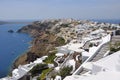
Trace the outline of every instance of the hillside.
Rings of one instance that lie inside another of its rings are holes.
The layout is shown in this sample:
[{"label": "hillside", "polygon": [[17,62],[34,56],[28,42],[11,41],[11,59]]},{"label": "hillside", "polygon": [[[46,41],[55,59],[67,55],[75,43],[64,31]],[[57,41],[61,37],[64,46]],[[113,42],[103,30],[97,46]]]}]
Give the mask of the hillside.
[{"label": "hillside", "polygon": [[[67,27],[69,26],[67,25],[72,22],[73,22],[73,23],[77,21],[67,21],[63,23],[62,22],[61,20],[46,20],[44,21],[36,21],[31,24],[28,25],[23,27],[16,32],[21,33],[26,33],[32,36],[33,38],[32,43],[31,41],[32,46],[28,51],[28,52],[21,56],[15,61],[14,66],[15,67],[16,67],[21,64],[25,64],[30,62],[36,60],[36,58],[41,57],[41,56],[49,54],[49,52],[55,49],[55,47],[63,45],[67,43],[63,37],[61,36],[59,36],[56,34],[60,32],[60,28]],[[70,26],[69,27],[73,27],[71,26]]]}]

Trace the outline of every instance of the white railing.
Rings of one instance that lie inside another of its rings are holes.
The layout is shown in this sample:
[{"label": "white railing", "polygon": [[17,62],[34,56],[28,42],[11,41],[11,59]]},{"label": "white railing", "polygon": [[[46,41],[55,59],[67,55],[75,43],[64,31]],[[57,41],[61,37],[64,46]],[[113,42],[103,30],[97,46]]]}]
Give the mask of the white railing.
[{"label": "white railing", "polygon": [[[93,58],[98,52],[102,47],[104,45],[108,43],[109,42],[111,41],[109,40],[107,41],[106,41],[102,43],[98,46],[96,50],[93,54],[94,55],[92,55],[83,63],[82,64],[72,75],[76,75],[80,73],[83,69],[83,65],[88,62],[92,59],[93,59]],[[110,37],[111,37],[111,36],[110,35]]]}]

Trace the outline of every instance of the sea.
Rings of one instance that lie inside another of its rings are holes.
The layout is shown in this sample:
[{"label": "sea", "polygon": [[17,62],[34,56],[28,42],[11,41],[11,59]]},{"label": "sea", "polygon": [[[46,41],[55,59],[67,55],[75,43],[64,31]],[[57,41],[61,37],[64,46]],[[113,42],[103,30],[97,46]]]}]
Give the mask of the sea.
[{"label": "sea", "polygon": [[102,23],[102,22],[105,23],[118,24],[120,24],[120,19],[91,19],[89,20],[94,21]]},{"label": "sea", "polygon": [[[24,54],[28,49],[30,45],[30,41],[33,39],[27,34],[19,33],[17,33],[17,30],[21,28],[26,25],[28,24],[24,23],[21,23],[19,24],[6,24],[0,25],[0,78],[7,76],[10,71],[10,69],[12,65],[16,58],[22,54]],[[8,30],[13,30],[14,32],[12,33],[8,32]]]}]

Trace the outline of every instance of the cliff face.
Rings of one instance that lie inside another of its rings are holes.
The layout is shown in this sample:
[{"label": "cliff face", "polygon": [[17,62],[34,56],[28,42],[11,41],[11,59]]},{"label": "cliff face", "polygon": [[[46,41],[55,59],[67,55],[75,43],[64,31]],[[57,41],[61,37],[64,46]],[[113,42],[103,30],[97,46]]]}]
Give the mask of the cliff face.
[{"label": "cliff face", "polygon": [[56,23],[54,20],[54,22],[48,21],[43,21],[45,22],[39,21],[35,21],[37,22],[33,22],[32,24],[25,26],[22,28],[18,30],[18,32],[25,33],[27,33],[35,37],[37,37],[41,35],[41,33],[46,31],[47,30],[52,28]]},{"label": "cliff face", "polygon": [[21,63],[21,65],[24,64],[31,62],[35,60],[36,60],[36,58],[49,54],[49,50],[50,51],[55,49],[55,47],[60,46],[65,44],[65,42],[64,38],[58,36],[57,37],[55,33],[57,33],[57,31],[58,31],[56,26],[55,25],[59,22],[55,20],[53,21],[43,21],[45,22],[39,21],[33,22],[32,24],[25,26],[17,31],[19,32],[17,33],[25,33],[29,34],[33,37],[33,41],[31,42],[32,46],[27,53],[21,56],[16,60],[14,64],[14,68],[19,66]]}]

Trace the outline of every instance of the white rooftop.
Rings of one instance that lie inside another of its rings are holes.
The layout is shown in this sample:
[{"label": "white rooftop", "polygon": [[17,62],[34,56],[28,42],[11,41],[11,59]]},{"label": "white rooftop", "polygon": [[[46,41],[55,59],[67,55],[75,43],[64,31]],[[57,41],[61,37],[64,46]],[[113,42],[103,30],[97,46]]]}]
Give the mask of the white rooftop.
[{"label": "white rooftop", "polygon": [[82,56],[87,56],[88,57],[92,55],[92,54],[86,51],[83,51],[82,54]]},{"label": "white rooftop", "polygon": [[99,60],[95,62],[95,64],[106,68],[111,71],[118,71],[118,67],[120,72],[120,51],[119,51],[115,53],[110,55],[111,56],[108,56]]},{"label": "white rooftop", "polygon": [[91,34],[99,34],[105,32],[103,29],[99,29],[97,30],[96,30],[90,33]]},{"label": "white rooftop", "polygon": [[58,57],[64,56],[64,54],[62,53],[56,53],[58,54],[54,54]]},{"label": "white rooftop", "polygon": [[33,62],[37,64],[44,62],[43,61],[42,59],[38,59]]},{"label": "white rooftop", "polygon": [[78,52],[82,52],[83,50],[79,48],[83,46],[83,44],[81,43],[70,43],[64,46],[61,46],[68,49],[69,50]]},{"label": "white rooftop", "polygon": [[96,75],[83,76],[75,75],[69,76],[64,79],[65,80],[120,80],[120,72],[101,72]]},{"label": "white rooftop", "polygon": [[68,76],[63,80],[120,80],[120,51],[119,51],[115,53],[110,55],[95,62],[89,62],[82,66],[85,68],[86,68],[91,71],[91,74],[87,75],[76,75]]}]

